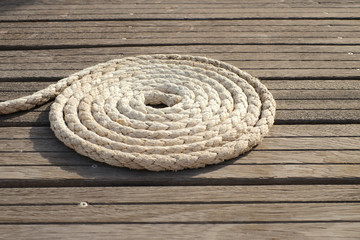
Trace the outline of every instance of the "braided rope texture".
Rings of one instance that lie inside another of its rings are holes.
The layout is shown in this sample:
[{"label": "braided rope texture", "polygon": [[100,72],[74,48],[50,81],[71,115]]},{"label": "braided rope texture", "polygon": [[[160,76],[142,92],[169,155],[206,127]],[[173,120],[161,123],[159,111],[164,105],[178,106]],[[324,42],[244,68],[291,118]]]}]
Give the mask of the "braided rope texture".
[{"label": "braided rope texture", "polygon": [[[179,55],[144,55],[112,60],[83,70],[67,77],[52,85],[29,96],[0,103],[0,114],[6,114],[22,110],[26,110],[42,104],[56,97],[49,114],[51,128],[57,137],[66,145],[80,154],[111,165],[133,169],[147,169],[152,171],[177,170],[202,167],[206,165],[220,163],[228,159],[234,158],[256,146],[269,131],[274,122],[275,112],[275,102],[270,92],[259,80],[231,65],[210,58]],[[163,108],[154,108],[159,104],[163,104]]]}]

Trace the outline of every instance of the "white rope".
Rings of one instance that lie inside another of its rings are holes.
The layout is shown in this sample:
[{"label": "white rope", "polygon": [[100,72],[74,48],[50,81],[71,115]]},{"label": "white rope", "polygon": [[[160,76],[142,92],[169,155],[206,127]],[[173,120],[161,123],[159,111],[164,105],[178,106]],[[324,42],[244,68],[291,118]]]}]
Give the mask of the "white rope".
[{"label": "white rope", "polygon": [[[210,58],[176,55],[146,55],[113,60],[80,71],[32,95],[25,97],[0,103],[0,114],[6,114],[35,107],[56,97],[49,115],[51,127],[57,137],[66,145],[84,156],[116,166],[134,169],[146,169],[154,171],[175,170],[204,167],[209,164],[216,164],[238,156],[257,145],[273,124],[275,113],[275,102],[271,94],[259,80],[231,65]],[[153,108],[157,104],[166,104],[164,108]]]}]

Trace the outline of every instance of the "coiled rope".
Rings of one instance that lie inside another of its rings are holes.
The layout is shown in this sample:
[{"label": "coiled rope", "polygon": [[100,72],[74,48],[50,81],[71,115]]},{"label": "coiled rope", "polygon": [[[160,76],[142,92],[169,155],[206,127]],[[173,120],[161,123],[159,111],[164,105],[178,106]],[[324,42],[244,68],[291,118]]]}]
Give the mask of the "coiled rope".
[{"label": "coiled rope", "polygon": [[[275,102],[270,92],[259,80],[233,66],[220,61],[202,57],[175,55],[146,55],[113,60],[85,69],[59,81],[29,96],[0,103],[0,115],[29,109],[42,104],[56,97],[49,114],[51,128],[57,137],[67,146],[81,154],[95,160],[115,166],[156,171],[177,170],[202,167],[236,157],[257,145],[268,132],[274,121],[275,111]],[[162,104],[162,108],[155,108],[157,104]]]}]

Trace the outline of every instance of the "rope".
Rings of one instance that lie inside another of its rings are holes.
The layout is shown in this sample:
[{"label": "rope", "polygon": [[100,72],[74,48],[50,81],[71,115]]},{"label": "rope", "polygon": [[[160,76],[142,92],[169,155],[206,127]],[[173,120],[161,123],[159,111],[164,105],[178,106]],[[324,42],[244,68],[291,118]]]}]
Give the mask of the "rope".
[{"label": "rope", "polygon": [[156,171],[171,170],[175,171],[190,168],[199,168],[211,164],[216,164],[238,156],[256,146],[268,132],[274,121],[275,111],[275,102],[271,94],[259,80],[231,65],[210,58],[176,55],[146,55],[112,60],[83,70],[67,77],[52,85],[29,96],[0,103],[0,115],[29,109],[42,104],[56,97],[49,114],[51,128],[57,137],[66,145],[79,153],[92,159],[115,166]]}]

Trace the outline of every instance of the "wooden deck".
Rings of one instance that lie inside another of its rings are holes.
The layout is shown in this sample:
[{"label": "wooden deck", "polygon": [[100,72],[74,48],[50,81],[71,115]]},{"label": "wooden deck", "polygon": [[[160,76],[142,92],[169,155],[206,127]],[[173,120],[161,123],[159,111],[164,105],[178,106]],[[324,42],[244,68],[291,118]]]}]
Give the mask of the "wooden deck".
[{"label": "wooden deck", "polygon": [[199,55],[215,58],[232,64],[261,79],[270,89],[277,101],[277,113],[275,125],[261,144],[249,153],[219,165],[207,167],[203,169],[156,173],[111,167],[80,156],[57,140],[49,128],[48,112],[50,103],[33,110],[0,117],[0,239],[245,239],[359,239],[360,233],[360,0],[256,0],[252,1],[228,0],[115,0],[108,1],[53,0],[2,0],[0,4],[0,101],[23,96],[40,89],[72,73],[100,62],[131,55],[158,53],[173,53]]}]

